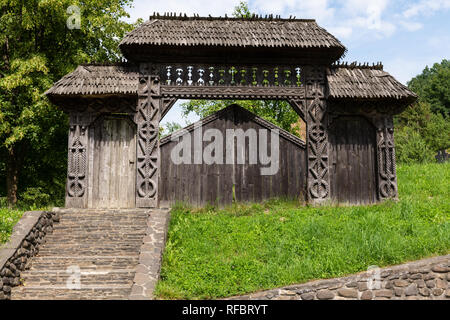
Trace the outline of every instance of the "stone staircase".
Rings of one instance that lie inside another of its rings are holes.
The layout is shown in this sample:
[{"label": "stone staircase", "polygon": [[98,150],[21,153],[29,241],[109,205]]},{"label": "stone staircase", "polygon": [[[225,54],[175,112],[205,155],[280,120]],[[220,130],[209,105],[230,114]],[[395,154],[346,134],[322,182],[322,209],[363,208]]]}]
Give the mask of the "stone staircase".
[{"label": "stone staircase", "polygon": [[30,268],[21,273],[21,285],[12,289],[11,296],[13,300],[24,299],[128,299],[130,294],[139,259],[140,249],[146,234],[149,212],[145,210],[63,210],[60,222],[55,224],[53,233],[48,235],[44,244],[37,255],[31,259]]}]

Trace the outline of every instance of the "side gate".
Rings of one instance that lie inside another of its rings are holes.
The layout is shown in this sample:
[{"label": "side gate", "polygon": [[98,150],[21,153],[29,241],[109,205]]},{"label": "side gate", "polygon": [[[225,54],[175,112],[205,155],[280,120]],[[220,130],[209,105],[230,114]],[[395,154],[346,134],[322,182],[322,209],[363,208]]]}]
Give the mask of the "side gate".
[{"label": "side gate", "polygon": [[159,180],[160,202],[163,206],[180,201],[196,206],[211,204],[223,206],[234,202],[256,202],[277,197],[305,200],[306,188],[306,160],[305,143],[299,138],[242,108],[237,105],[232,105],[160,140],[161,160],[161,168]]}]

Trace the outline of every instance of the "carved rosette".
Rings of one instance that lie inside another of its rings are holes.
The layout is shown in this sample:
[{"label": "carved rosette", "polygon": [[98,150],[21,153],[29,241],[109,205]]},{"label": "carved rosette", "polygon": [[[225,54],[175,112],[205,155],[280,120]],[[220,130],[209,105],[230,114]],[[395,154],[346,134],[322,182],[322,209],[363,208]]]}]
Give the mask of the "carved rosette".
[{"label": "carved rosette", "polygon": [[159,77],[156,69],[147,64],[142,64],[138,90],[138,103],[135,121],[137,124],[137,165],[136,188],[136,207],[158,207],[158,173],[160,157],[159,154],[159,136],[160,106],[161,102],[160,85]]},{"label": "carved rosette", "polygon": [[70,126],[68,148],[68,175],[66,191],[66,202],[67,206],[76,207],[84,207],[87,184],[87,153],[88,137],[87,130],[89,123],[89,115],[72,113],[70,116]]},{"label": "carved rosette", "polygon": [[398,194],[396,172],[395,145],[394,142],[394,129],[392,116],[386,116],[388,115],[375,119],[374,123],[375,123],[377,130],[376,138],[377,148],[378,184],[378,195],[380,200],[390,199],[398,199]]},{"label": "carved rosette", "polygon": [[312,203],[320,203],[330,198],[330,189],[328,166],[328,137],[326,121],[327,113],[327,107],[325,97],[325,70],[320,67],[305,67],[306,99],[307,144],[308,169],[307,176],[307,192],[308,200]]}]

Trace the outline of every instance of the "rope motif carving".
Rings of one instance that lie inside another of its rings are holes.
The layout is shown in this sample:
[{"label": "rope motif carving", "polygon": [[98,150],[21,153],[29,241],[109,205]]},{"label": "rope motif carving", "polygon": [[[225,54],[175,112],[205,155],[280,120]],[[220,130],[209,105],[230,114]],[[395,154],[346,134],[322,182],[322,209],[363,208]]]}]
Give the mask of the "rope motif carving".
[{"label": "rope motif carving", "polygon": [[380,200],[391,198],[397,198],[396,162],[395,159],[394,133],[392,117],[385,117],[376,121],[377,125],[377,146],[378,168],[378,192]]},{"label": "rope motif carving", "polygon": [[86,145],[86,132],[87,126],[79,124],[74,124],[70,126],[70,134],[69,139],[70,143],[68,159],[68,180],[67,195],[70,197],[84,197],[86,186],[86,170],[87,166]]},{"label": "rope motif carving", "polygon": [[139,80],[139,89],[138,106],[136,116],[138,142],[137,151],[137,179],[136,183],[137,191],[137,205],[147,207],[157,206],[158,192],[159,143],[158,135],[159,131],[160,112],[159,108],[160,96],[160,91],[159,80],[157,76],[142,75]]},{"label": "rope motif carving", "polygon": [[320,68],[308,68],[308,74],[306,82],[307,128],[308,141],[307,145],[308,163],[308,199],[314,201],[320,201],[328,199],[330,195],[329,185],[328,162],[328,136],[325,121],[326,117],[325,86],[324,71]]}]

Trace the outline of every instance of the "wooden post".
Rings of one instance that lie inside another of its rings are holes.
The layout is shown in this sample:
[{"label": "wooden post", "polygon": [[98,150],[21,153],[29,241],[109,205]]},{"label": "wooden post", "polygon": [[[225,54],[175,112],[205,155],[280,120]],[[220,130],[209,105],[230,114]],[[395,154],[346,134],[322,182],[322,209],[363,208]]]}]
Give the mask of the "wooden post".
[{"label": "wooden post", "polygon": [[393,119],[392,115],[384,115],[376,118],[373,122],[375,123],[377,131],[376,137],[377,151],[377,174],[378,194],[379,200],[394,199],[398,199],[398,195],[396,171],[395,145],[394,142],[394,132]]},{"label": "wooden post", "polygon": [[71,208],[83,208],[87,207],[87,187],[88,181],[87,177],[88,173],[88,167],[87,163],[88,155],[88,128],[90,120],[89,114],[85,113],[70,112],[70,126],[68,144],[68,170],[66,190],[66,207]]},{"label": "wooden post", "polygon": [[153,68],[151,64],[143,63],[140,66],[140,72],[138,92],[138,104],[135,117],[135,121],[137,124],[137,153],[136,196],[136,207],[159,207],[158,186],[158,180],[160,163],[159,134],[160,111],[161,105],[160,82],[157,68]]},{"label": "wooden post", "polygon": [[307,200],[313,204],[320,204],[330,199],[330,193],[329,170],[328,161],[329,157],[328,152],[328,131],[326,123],[327,111],[327,106],[325,96],[326,87],[325,78],[325,68],[317,66],[309,66],[304,68],[304,81],[306,90],[305,97],[307,132]]}]

